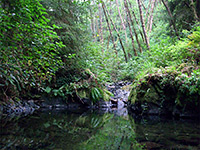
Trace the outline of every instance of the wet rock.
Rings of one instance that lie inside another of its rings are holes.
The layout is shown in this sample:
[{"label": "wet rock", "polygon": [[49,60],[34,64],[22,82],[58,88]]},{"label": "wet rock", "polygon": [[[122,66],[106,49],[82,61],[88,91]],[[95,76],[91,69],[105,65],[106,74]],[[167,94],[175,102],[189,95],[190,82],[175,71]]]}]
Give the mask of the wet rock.
[{"label": "wet rock", "polygon": [[123,101],[122,100],[118,100],[117,106],[119,110],[120,109],[124,108],[125,105]]},{"label": "wet rock", "polygon": [[125,108],[119,109],[117,109],[115,113],[115,114],[119,116],[128,117],[128,112],[127,108],[123,107]]},{"label": "wet rock", "polygon": [[113,98],[110,99],[110,100],[112,104],[112,106],[117,106],[118,100]]},{"label": "wet rock", "polygon": [[111,101],[106,101],[100,100],[100,102],[99,100],[97,104],[95,104],[99,107],[97,108],[111,108],[112,104]]},{"label": "wet rock", "polygon": [[114,97],[111,98],[111,102],[113,107],[116,107],[117,105],[118,109],[120,109],[127,106],[128,101],[128,97],[130,93],[130,88],[127,87],[129,87],[131,83],[126,81],[121,81],[114,83],[111,85],[106,85],[107,89],[114,94]]},{"label": "wet rock", "polygon": [[5,114],[7,116],[25,116],[29,114],[31,114],[36,110],[40,108],[37,104],[33,103],[35,102],[31,100],[32,101],[18,101],[16,102],[12,101],[12,103],[8,104],[4,104],[2,107],[2,114]]},{"label": "wet rock", "polygon": [[29,106],[34,108],[38,109],[40,106],[36,104],[33,100],[29,100],[27,103]]}]

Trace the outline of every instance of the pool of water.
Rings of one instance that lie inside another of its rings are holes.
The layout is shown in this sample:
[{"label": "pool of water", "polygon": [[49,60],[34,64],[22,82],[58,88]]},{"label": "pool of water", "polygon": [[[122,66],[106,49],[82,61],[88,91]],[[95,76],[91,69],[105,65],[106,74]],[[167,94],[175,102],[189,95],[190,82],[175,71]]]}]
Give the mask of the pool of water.
[{"label": "pool of water", "polygon": [[8,118],[1,118],[0,143],[0,149],[9,150],[83,150],[132,150],[149,149],[156,150],[154,149],[188,150],[196,150],[200,149],[200,124],[199,120],[176,120],[157,118],[156,117],[148,118],[136,119],[127,113],[122,115],[116,111],[113,113],[105,113],[93,111],[71,111],[66,110],[62,111],[46,111],[34,113],[33,115],[21,118],[16,118],[12,119]]}]

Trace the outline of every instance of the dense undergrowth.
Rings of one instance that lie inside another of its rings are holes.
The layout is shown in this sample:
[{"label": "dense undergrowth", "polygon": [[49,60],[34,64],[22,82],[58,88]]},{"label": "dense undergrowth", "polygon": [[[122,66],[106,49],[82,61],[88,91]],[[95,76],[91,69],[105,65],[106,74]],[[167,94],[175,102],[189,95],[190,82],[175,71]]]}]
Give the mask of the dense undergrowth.
[{"label": "dense undergrowth", "polygon": [[[1,49],[0,54],[0,103],[14,103],[14,101],[33,99],[41,99],[42,95],[55,97],[59,96],[67,100],[70,99],[78,99],[79,102],[84,94],[94,102],[95,102],[101,98],[106,99],[111,95],[103,86],[102,82],[103,82],[107,75],[104,71],[97,77],[90,69],[94,68],[98,69],[96,61],[100,62],[103,58],[90,43],[86,42],[90,36],[88,36],[87,21],[87,9],[90,4],[76,1],[61,1],[57,2],[53,1],[40,1],[36,0],[32,1],[28,0],[24,1],[15,1],[11,0],[7,1],[1,0],[2,4],[0,7],[0,31],[1,29],[0,45]],[[71,10],[75,10],[72,14]]]},{"label": "dense undergrowth", "polygon": [[52,27],[48,25],[49,20],[44,16],[47,14],[44,8],[39,2],[35,0],[36,1],[11,1],[7,2],[5,1],[1,1],[3,5],[1,5],[0,10],[0,28],[1,32],[0,45],[1,49],[0,54],[0,68],[1,72],[0,79],[0,91],[1,101],[7,101],[21,97],[31,96],[31,94],[27,96],[27,93],[32,93],[36,94],[41,91],[45,84],[45,82],[50,82],[58,69],[62,63],[57,50],[64,46],[61,41],[58,40],[58,37],[54,30],[57,26]]},{"label": "dense undergrowth", "polygon": [[[55,97],[59,96],[67,100],[76,98],[79,102],[83,98],[88,98],[95,102],[100,99],[108,100],[111,94],[105,89],[104,85],[120,80],[129,80],[133,81],[133,89],[139,89],[143,85],[147,86],[154,80],[158,81],[160,85],[164,87],[167,85],[176,91],[177,96],[174,98],[177,104],[182,104],[181,100],[184,96],[193,99],[197,104],[200,92],[199,81],[200,71],[199,67],[200,55],[200,30],[199,23],[191,22],[190,31],[184,30],[181,33],[181,39],[179,40],[170,33],[166,31],[168,24],[164,21],[156,26],[152,31],[150,42],[151,46],[149,51],[143,42],[141,42],[143,53],[138,53],[138,57],[133,55],[132,46],[129,38],[125,48],[129,55],[128,62],[124,62],[124,55],[115,31],[116,43],[116,50],[115,52],[106,26],[104,26],[104,36],[109,40],[103,43],[101,42],[99,33],[92,35],[88,28],[89,20],[92,19],[88,12],[90,9],[98,10],[97,5],[88,1],[83,2],[77,1],[66,1],[40,0],[42,1],[34,0],[17,1],[11,0],[1,0],[2,4],[0,7],[0,45],[1,49],[0,54],[0,103],[8,103],[22,99],[40,99],[42,95]],[[159,11],[163,11],[162,6],[160,6]],[[126,37],[121,37],[124,42]],[[166,24],[163,30],[163,24]],[[113,13],[115,17],[117,13]],[[163,18],[159,15],[158,18]]]},{"label": "dense undergrowth", "polygon": [[[172,45],[162,46],[162,42],[159,48],[158,46],[156,49],[152,49],[148,59],[143,62],[143,66],[135,77],[133,84],[133,89],[129,98],[133,103],[140,102],[142,103],[149,102],[160,105],[162,107],[167,107],[173,109],[177,107],[182,111],[187,110],[199,112],[199,108],[200,104],[199,100],[200,90],[200,67],[199,63],[200,53],[200,28],[198,24],[191,32],[186,32],[188,33],[187,37],[186,37]],[[158,49],[161,48],[162,50]]]}]

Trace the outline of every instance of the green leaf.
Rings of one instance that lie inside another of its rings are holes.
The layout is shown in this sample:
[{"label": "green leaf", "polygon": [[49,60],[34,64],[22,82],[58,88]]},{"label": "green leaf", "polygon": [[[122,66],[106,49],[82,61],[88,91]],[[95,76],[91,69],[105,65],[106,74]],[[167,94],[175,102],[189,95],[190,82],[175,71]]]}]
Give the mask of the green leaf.
[{"label": "green leaf", "polygon": [[50,93],[51,92],[51,88],[49,86],[47,87],[46,87],[45,91],[46,93]]},{"label": "green leaf", "polygon": [[50,127],[50,124],[48,123],[44,123],[44,127],[46,128]]}]

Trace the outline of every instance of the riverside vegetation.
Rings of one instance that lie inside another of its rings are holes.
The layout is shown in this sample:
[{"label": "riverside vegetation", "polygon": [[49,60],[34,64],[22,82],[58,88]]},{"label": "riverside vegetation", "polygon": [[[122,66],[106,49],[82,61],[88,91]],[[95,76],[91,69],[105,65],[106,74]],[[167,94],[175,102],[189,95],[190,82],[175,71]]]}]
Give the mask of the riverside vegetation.
[{"label": "riverside vegetation", "polygon": [[[192,117],[199,118],[200,114],[200,0],[62,0],[0,0],[0,122],[0,149],[53,149],[100,149],[129,149],[133,150],[148,149],[200,149],[200,143],[199,120]],[[46,107],[36,111],[39,107]],[[190,118],[185,120],[181,118]],[[118,107],[110,108],[117,105]]]},{"label": "riverside vegetation", "polygon": [[185,0],[181,1],[175,0],[163,1],[156,0],[148,1],[143,0],[97,1],[92,0],[84,1],[80,1],[28,0],[22,1],[8,0],[1,0],[0,11],[0,45],[1,49],[0,54],[0,104],[5,105],[12,104],[22,101],[32,100],[39,103],[41,102],[43,96],[58,97],[62,97],[66,102],[71,101],[81,102],[83,98],[87,98],[91,100],[94,105],[99,99],[109,100],[112,93],[106,90],[104,85],[121,80],[128,80],[132,82],[132,89],[129,99],[132,103],[137,103],[144,109],[149,108],[147,102],[155,105],[159,105],[159,108],[166,107],[170,108],[170,113],[182,112],[190,110],[194,113],[199,112],[200,100],[200,70],[199,66],[200,50],[200,28],[199,24],[200,8],[199,0]]}]

